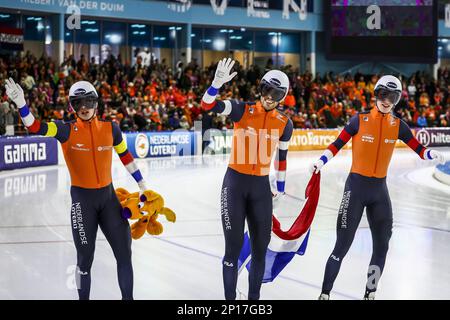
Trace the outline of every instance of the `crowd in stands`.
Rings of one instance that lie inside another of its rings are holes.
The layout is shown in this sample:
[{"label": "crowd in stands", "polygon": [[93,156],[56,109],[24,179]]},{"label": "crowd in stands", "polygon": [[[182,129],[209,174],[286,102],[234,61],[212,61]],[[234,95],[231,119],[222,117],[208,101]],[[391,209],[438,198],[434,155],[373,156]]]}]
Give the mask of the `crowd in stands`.
[{"label": "crowd in stands", "polygon": [[[205,112],[200,107],[201,97],[212,81],[216,65],[210,65],[203,68],[194,60],[185,66],[180,62],[172,69],[165,60],[152,60],[149,66],[144,66],[139,55],[134,66],[124,62],[120,56],[112,56],[101,64],[96,64],[83,56],[77,61],[71,55],[59,66],[49,57],[43,56],[39,58],[28,52],[13,56],[1,56],[0,61],[0,134],[4,134],[6,125],[14,125],[17,133],[25,132],[16,108],[7,98],[3,81],[10,76],[20,83],[25,92],[29,107],[37,119],[48,121],[55,119],[71,120],[75,116],[68,112],[68,90],[75,81],[84,80],[92,82],[100,95],[98,115],[103,119],[110,119],[119,123],[123,131],[163,131],[179,129],[192,129],[195,121],[202,121],[204,128],[231,128],[232,124],[228,118]],[[324,74],[301,73],[291,65],[279,68],[288,74],[291,84],[288,95],[280,109],[291,117],[295,128],[334,128],[343,126],[351,116],[360,111],[372,108],[375,102],[373,91],[375,83],[381,75],[349,74],[342,75],[331,72]],[[413,127],[444,127],[450,125],[450,69],[440,68],[436,79],[422,71],[407,77],[399,75],[403,83],[402,99],[395,109],[396,114]],[[274,67],[270,59],[265,67],[251,66],[248,70],[236,63],[237,76],[221,90],[222,98],[254,101],[259,98],[257,88],[259,80],[266,71]]]}]

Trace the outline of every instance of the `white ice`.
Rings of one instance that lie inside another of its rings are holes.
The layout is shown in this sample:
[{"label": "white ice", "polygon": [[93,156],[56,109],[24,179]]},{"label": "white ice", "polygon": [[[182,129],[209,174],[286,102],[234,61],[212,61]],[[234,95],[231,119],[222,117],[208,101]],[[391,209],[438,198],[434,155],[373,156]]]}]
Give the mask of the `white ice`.
[{"label": "white ice", "polygon": [[[219,199],[221,186],[227,163],[227,156],[212,156],[203,158],[170,158],[138,160],[138,164],[150,187],[164,196],[167,205],[177,213],[177,223],[164,222],[165,232],[159,237],[148,236],[133,242],[133,258],[136,299],[223,299],[221,265],[224,243],[220,219]],[[76,299],[77,295],[73,282],[73,273],[76,256],[70,225],[70,183],[67,170],[63,165],[0,172],[0,299]],[[377,299],[450,299],[450,187],[433,179],[434,163],[422,160],[408,148],[395,151],[388,174],[388,183],[394,211],[394,228],[386,265],[377,295]],[[320,199],[306,255],[295,257],[274,282],[262,285],[261,299],[317,299],[320,291],[325,264],[335,242],[335,228],[338,209],[351,162],[351,151],[342,152],[323,168]],[[332,299],[361,299],[365,288],[366,274],[372,248],[370,231],[364,215],[352,246],[344,261],[332,293]],[[99,229],[92,275],[91,299],[120,299],[115,263],[111,249]],[[286,193],[301,198],[309,178],[306,167],[320,152],[290,152],[288,162]],[[137,191],[137,186],[120,162],[116,161],[113,166],[114,185]],[[283,226],[289,227],[302,202],[288,196],[281,219]],[[245,293],[247,272],[240,276],[239,287]],[[450,148],[444,148],[445,155],[450,159]]]}]

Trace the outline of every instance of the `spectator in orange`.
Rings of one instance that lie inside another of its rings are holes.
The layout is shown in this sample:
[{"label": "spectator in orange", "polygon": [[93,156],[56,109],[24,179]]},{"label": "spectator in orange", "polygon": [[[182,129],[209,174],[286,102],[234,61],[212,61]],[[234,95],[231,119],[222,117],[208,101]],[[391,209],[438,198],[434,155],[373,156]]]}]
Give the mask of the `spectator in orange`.
[{"label": "spectator in orange", "polygon": [[292,119],[295,128],[304,128],[305,122],[305,120],[301,113],[296,113],[292,116],[291,117],[291,121]]},{"label": "spectator in orange", "polygon": [[196,100],[197,96],[191,88],[187,93],[187,98],[188,100],[192,100],[192,101]]},{"label": "spectator in orange", "polygon": [[116,80],[114,80],[111,88],[113,93],[116,95],[120,94],[120,89],[119,82]]},{"label": "spectator in orange", "polygon": [[294,109],[296,105],[296,100],[293,94],[292,88],[290,88],[286,97],[284,101],[284,105],[285,107]]},{"label": "spectator in orange", "polygon": [[128,83],[127,92],[130,97],[135,97],[136,93],[136,90],[133,82],[130,82]]},{"label": "spectator in orange", "polygon": [[430,103],[428,94],[425,92],[421,94],[419,100],[419,104],[420,106],[424,106],[428,107]]},{"label": "spectator in orange", "polygon": [[366,82],[364,81],[364,77],[362,76],[361,75],[357,84],[357,88],[360,90],[364,90],[366,87]]}]

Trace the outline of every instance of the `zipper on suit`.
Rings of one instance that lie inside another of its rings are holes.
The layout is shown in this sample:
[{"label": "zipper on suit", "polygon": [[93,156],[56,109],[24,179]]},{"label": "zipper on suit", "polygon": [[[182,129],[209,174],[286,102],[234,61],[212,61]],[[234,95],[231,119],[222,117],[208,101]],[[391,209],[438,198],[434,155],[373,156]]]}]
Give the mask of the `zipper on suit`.
[{"label": "zipper on suit", "polygon": [[[257,147],[256,162],[258,162],[259,152],[260,141],[260,136],[261,132],[259,131],[258,130],[257,139]],[[267,116],[269,112],[265,112],[265,113],[262,130],[265,130]],[[253,165],[252,174],[255,175],[256,171],[256,165],[258,163],[256,163],[254,164]]]},{"label": "zipper on suit", "polygon": [[94,139],[92,131],[92,122],[89,122],[88,125],[89,125],[90,133],[92,148],[92,152],[94,164],[95,172],[97,181],[97,185],[99,188],[100,184],[100,183],[98,171],[96,160],[95,151]]},{"label": "zipper on suit", "polygon": [[373,175],[375,176],[377,170],[377,166],[379,157],[379,153],[382,140],[382,134],[383,122],[385,115],[386,114],[382,114],[382,115],[380,118],[380,124],[378,144],[377,150],[376,157],[375,165]]}]

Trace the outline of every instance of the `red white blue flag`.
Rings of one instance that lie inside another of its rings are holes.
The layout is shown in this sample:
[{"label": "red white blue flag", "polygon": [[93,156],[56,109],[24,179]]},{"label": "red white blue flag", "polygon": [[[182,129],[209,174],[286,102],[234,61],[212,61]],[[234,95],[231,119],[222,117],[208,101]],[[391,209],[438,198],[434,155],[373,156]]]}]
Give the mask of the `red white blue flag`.
[{"label": "red white blue flag", "polygon": [[[263,282],[269,282],[273,281],[292,259],[296,255],[304,255],[306,250],[310,233],[310,228],[315,215],[320,193],[320,172],[317,174],[313,174],[305,190],[305,201],[300,213],[292,225],[287,231],[282,231],[280,222],[273,214],[272,219],[272,232],[266,255],[265,271],[263,279]],[[249,270],[251,263],[251,247],[248,232],[244,234],[244,242],[239,259],[239,272],[245,267]]]}]

